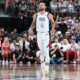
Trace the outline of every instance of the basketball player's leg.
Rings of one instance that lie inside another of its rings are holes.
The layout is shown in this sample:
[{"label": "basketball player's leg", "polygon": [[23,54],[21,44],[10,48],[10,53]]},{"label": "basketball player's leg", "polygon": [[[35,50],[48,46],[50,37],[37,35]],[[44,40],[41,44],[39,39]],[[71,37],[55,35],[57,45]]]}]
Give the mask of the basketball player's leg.
[{"label": "basketball player's leg", "polygon": [[42,34],[38,33],[37,36],[37,43],[39,48],[41,52],[40,58],[41,62],[44,62],[44,46]]},{"label": "basketball player's leg", "polygon": [[45,36],[44,47],[45,60],[45,75],[48,76],[49,72],[49,64],[50,60],[49,53],[49,46],[48,48],[49,40],[49,34],[48,32]]},{"label": "basketball player's leg", "polygon": [[39,48],[41,52],[40,58],[41,64],[41,71],[43,76],[44,74],[45,67],[44,58],[44,47],[43,43],[44,45],[43,40],[44,35],[43,35],[39,33],[37,35],[37,43]]},{"label": "basketball player's leg", "polygon": [[50,63],[49,51],[46,47],[45,49],[45,75],[48,76],[49,72],[49,61]]}]

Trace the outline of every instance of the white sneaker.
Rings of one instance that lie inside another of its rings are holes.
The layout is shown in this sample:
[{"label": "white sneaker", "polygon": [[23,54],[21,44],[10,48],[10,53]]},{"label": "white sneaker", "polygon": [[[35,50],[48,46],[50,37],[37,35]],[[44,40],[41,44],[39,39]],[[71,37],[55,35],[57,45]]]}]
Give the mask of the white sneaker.
[{"label": "white sneaker", "polygon": [[26,65],[31,66],[31,63],[29,62],[26,63],[28,64]]},{"label": "white sneaker", "polygon": [[74,64],[76,64],[76,61],[73,61]]},{"label": "white sneaker", "polygon": [[64,60],[63,62],[64,64],[68,63],[68,61]]},{"label": "white sneaker", "polygon": [[45,76],[48,77],[49,73],[50,72],[46,70],[45,72]]},{"label": "white sneaker", "polygon": [[49,73],[49,65],[46,65],[45,68],[45,76],[48,77]]},{"label": "white sneaker", "polygon": [[45,74],[45,63],[41,63],[41,73],[43,77]]},{"label": "white sneaker", "polygon": [[10,64],[13,64],[15,62],[11,61],[10,60]]},{"label": "white sneaker", "polygon": [[2,63],[2,65],[5,65],[5,60],[3,60]]},{"label": "white sneaker", "polygon": [[42,76],[41,80],[49,80],[48,77]]},{"label": "white sneaker", "polygon": [[20,60],[20,64],[23,64],[22,60],[21,62]]},{"label": "white sneaker", "polygon": [[8,65],[8,60],[6,60],[6,65]]}]

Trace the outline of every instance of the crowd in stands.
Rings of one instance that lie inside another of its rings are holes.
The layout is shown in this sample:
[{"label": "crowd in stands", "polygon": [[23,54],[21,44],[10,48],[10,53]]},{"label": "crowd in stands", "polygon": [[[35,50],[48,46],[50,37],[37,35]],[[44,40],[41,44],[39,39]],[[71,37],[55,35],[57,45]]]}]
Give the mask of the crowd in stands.
[{"label": "crowd in stands", "polygon": [[31,35],[27,35],[27,32],[20,33],[18,34],[16,29],[15,29],[10,33],[4,30],[4,28],[0,28],[0,46],[1,44],[0,49],[0,56],[1,62],[2,60],[4,65],[4,63],[8,64],[8,60],[10,63],[14,63],[12,62],[16,63],[23,62],[23,63],[27,63],[29,60],[31,63],[35,63],[36,59],[36,52],[38,49],[36,39],[36,35],[32,34]]},{"label": "crowd in stands", "polygon": [[80,1],[78,0],[52,0],[50,3],[51,12],[55,14],[55,15],[59,14],[61,16],[67,16],[71,15],[69,16],[73,15],[71,16],[76,15],[80,15],[76,13],[80,12],[80,8],[79,10],[80,5]]},{"label": "crowd in stands", "polygon": [[[47,46],[50,47],[50,62],[51,64],[62,63],[75,63],[80,62],[80,16],[80,1],[78,0],[45,0],[46,3],[47,1],[47,7],[48,11],[49,11],[53,14],[55,22],[55,33],[53,34],[51,34],[50,44]],[[16,28],[12,31],[10,32],[6,31],[1,25],[0,28],[0,59],[3,65],[4,63],[8,64],[8,62],[13,63],[22,63],[27,64],[27,62],[36,63],[40,63],[40,54],[41,54],[38,48],[36,40],[36,36],[35,32],[31,34],[28,34],[28,30],[23,31],[25,32],[18,33]],[[23,20],[23,17],[32,17],[32,15],[36,12],[38,11],[37,6],[40,0],[6,0],[5,6],[5,10],[7,14],[14,16],[20,16]]]},{"label": "crowd in stands", "polygon": [[7,14],[17,16],[23,15],[26,16],[32,16],[36,11],[37,13],[37,6],[40,1],[44,1],[46,3],[47,7],[47,10],[48,8],[50,12],[51,11],[54,15],[58,16],[57,15],[63,16],[64,14],[65,16],[68,15],[75,15],[73,14],[78,15],[79,15],[80,11],[80,7],[79,9],[80,5],[80,1],[78,0],[6,0],[5,5],[5,10]]},{"label": "crowd in stands", "polygon": [[13,15],[16,16],[23,16],[24,14],[25,18],[27,16],[32,16],[32,14],[33,14],[37,11],[37,7],[38,1],[36,0],[6,0],[5,9],[7,14]]}]

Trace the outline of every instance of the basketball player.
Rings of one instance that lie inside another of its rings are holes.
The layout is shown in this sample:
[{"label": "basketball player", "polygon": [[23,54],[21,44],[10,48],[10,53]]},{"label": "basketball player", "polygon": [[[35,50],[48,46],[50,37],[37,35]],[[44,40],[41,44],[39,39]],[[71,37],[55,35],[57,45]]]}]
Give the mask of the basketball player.
[{"label": "basketball player", "polygon": [[50,26],[49,25],[49,20],[51,22],[51,26],[52,26],[51,32],[54,32],[54,24],[53,15],[47,12],[46,11],[46,6],[44,2],[40,2],[38,8],[38,12],[37,13],[33,15],[33,21],[30,28],[29,29],[29,34],[33,33],[33,29],[34,29],[36,25],[37,39],[38,46],[41,52],[40,61],[41,59],[41,68],[42,74],[47,76],[49,72],[49,64],[50,60],[49,53],[49,47],[48,46],[50,37],[49,34],[49,30]]}]

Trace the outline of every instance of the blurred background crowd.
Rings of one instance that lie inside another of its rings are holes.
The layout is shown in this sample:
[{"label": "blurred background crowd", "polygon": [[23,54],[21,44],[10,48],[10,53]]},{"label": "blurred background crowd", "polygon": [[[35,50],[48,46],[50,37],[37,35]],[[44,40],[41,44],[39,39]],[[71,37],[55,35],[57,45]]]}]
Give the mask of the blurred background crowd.
[{"label": "blurred background crowd", "polygon": [[[29,62],[34,63],[40,63],[40,52],[37,45],[36,38],[35,29],[33,34],[28,34],[28,29],[30,26],[32,19],[32,15],[36,12],[38,11],[38,7],[37,9],[38,4],[40,1],[44,1],[45,2],[47,7],[47,11],[51,12],[53,14],[55,23],[55,33],[50,36],[52,36],[50,42],[49,46],[47,47],[50,47],[50,62],[51,64],[60,63],[67,63],[65,62],[74,63],[79,63],[80,61],[80,0],[0,0],[0,17],[4,17],[4,14],[8,16],[17,17],[21,19],[21,23],[19,28],[13,27],[10,31],[7,25],[5,29],[4,26],[0,24],[0,59],[3,64],[4,64],[6,60],[6,65],[8,62],[13,63],[25,63]],[[23,26],[25,25],[23,24],[29,24],[27,25]],[[12,21],[14,22],[16,21]],[[12,23],[14,24],[16,23]],[[5,55],[6,54],[8,55]]]}]

